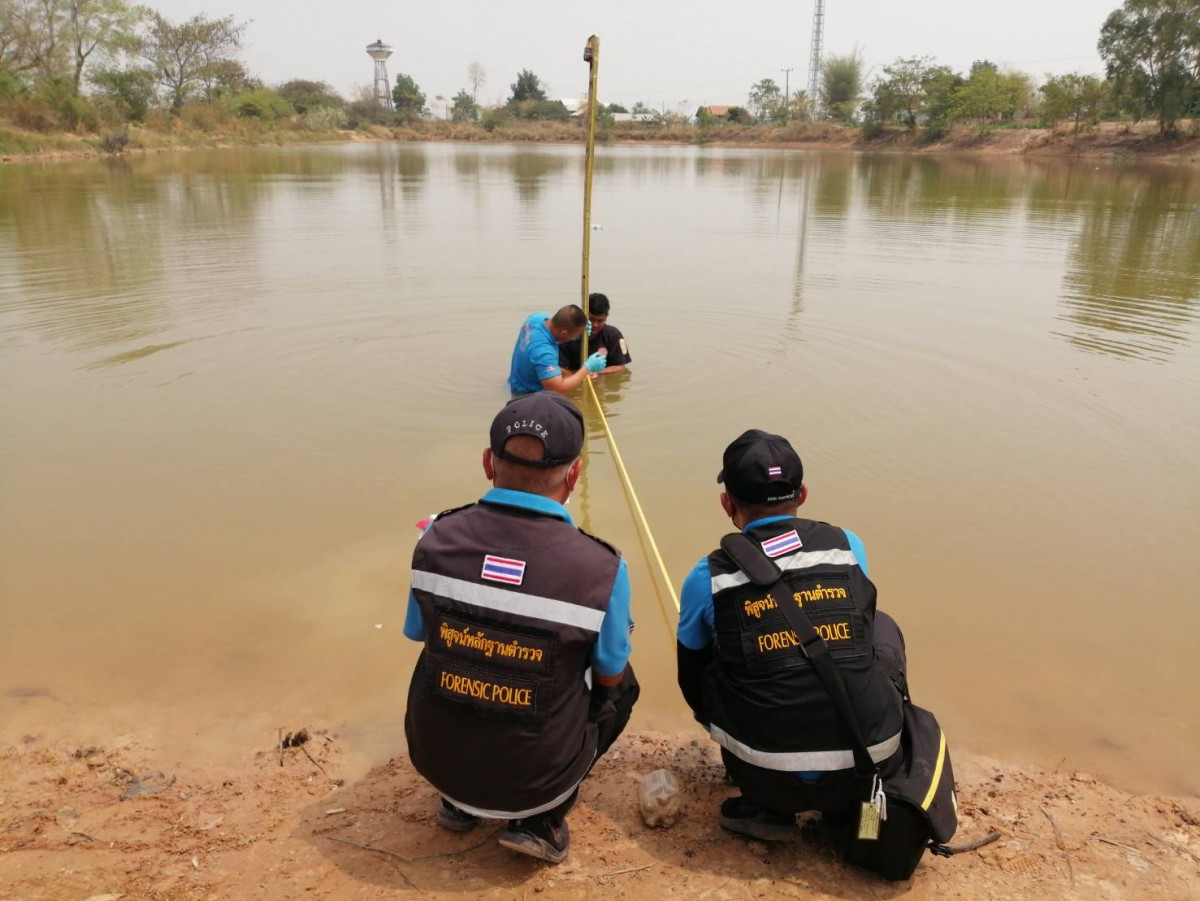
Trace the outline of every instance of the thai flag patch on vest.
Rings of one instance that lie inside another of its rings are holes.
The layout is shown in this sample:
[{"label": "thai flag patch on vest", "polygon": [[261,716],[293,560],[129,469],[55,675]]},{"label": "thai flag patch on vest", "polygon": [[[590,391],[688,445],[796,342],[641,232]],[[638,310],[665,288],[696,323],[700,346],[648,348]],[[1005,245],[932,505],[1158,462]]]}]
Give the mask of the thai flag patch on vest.
[{"label": "thai flag patch on vest", "polygon": [[509,584],[522,585],[526,565],[525,561],[490,555],[485,555],[481,575],[483,579]]},{"label": "thai flag patch on vest", "polygon": [[788,532],[762,542],[761,546],[765,554],[769,557],[774,558],[802,547],[802,543],[796,531],[792,530]]}]

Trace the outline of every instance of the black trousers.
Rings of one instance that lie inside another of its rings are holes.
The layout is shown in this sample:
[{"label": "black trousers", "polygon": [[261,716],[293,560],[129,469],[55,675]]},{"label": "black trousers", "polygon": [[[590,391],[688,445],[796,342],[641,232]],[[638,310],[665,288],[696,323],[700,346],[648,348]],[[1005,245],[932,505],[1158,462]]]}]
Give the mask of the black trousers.
[{"label": "black trousers", "polygon": [[[640,687],[631,665],[627,665],[625,672],[620,683],[616,686],[608,687],[597,684],[593,687],[588,719],[597,726],[597,749],[590,770],[604,753],[608,751],[627,726],[634,706],[640,694]],[[551,819],[564,817],[577,801],[578,793],[577,788],[562,804],[537,816]]]},{"label": "black trousers", "polygon": [[[740,760],[722,747],[722,757],[728,772],[746,799],[761,807],[786,812],[799,812],[813,810],[832,815],[848,812],[865,799],[865,789],[859,783],[852,769],[828,772],[814,779],[805,780],[792,773],[761,768]],[[881,611],[877,611],[874,624],[874,646],[877,660],[902,694],[907,694],[906,655],[903,635],[894,619]],[[885,776],[903,763],[901,749],[879,766]]]}]

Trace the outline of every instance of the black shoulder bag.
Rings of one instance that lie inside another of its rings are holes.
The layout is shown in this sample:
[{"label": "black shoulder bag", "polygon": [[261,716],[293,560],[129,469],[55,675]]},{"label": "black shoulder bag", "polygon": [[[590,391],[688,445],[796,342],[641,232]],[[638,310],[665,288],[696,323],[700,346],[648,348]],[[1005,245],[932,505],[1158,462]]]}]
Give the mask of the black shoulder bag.
[{"label": "black shoulder bag", "polygon": [[[845,860],[896,881],[909,879],[926,849],[941,854],[957,827],[957,808],[952,767],[944,735],[933,714],[904,698],[900,764],[882,776],[878,765],[871,759],[842,679],[825,643],[800,605],[781,601],[778,606],[796,633],[801,652],[807,656],[852,737],[856,781],[863,786],[857,821],[848,835],[844,850]],[[724,536],[720,545],[755,585],[767,588],[776,598],[789,599],[792,592],[785,586],[778,566],[746,534],[735,533]]]}]

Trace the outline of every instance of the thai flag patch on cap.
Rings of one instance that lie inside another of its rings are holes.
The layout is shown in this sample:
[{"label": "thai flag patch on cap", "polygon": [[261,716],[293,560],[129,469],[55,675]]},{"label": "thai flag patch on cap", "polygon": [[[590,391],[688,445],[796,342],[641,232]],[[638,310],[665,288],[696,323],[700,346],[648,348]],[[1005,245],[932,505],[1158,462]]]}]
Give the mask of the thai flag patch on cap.
[{"label": "thai flag patch on cap", "polygon": [[788,532],[770,539],[761,543],[761,547],[767,556],[773,558],[802,547],[802,543],[794,529]]},{"label": "thai flag patch on cap", "polygon": [[782,470],[780,466],[769,466],[768,469],[768,477],[782,477]]},{"label": "thai flag patch on cap", "polygon": [[486,555],[484,560],[481,577],[487,580],[516,585],[522,585],[526,562],[519,560],[490,555]]}]

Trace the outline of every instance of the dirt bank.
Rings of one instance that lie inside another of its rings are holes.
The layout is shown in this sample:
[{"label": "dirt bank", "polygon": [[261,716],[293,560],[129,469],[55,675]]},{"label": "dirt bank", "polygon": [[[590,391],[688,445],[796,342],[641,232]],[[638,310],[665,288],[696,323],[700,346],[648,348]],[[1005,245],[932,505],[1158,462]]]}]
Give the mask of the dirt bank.
[{"label": "dirt bank", "polygon": [[[33,737],[0,751],[0,898],[54,901],[165,899],[465,897],[500,898],[532,897],[841,898],[875,897],[1032,899],[1037,898],[1190,898],[1200,892],[1200,800],[1129,796],[1084,774],[1039,772],[961,755],[956,758],[962,818],[958,842],[997,830],[1002,838],[981,850],[943,859],[927,856],[909,883],[893,884],[849,870],[817,829],[800,845],[770,846],[724,834],[714,821],[717,803],[730,792],[709,741],[687,735],[637,734],[623,737],[583,786],[580,803],[571,814],[572,852],[557,868],[510,853],[491,839],[497,824],[486,823],[469,835],[450,834],[432,823],[436,796],[402,757],[342,783],[342,743],[332,732],[317,732],[300,748],[263,750],[232,770],[176,766],[129,737],[105,747],[80,747]],[[670,830],[652,830],[641,824],[636,799],[638,777],[663,766],[677,773],[686,799],[682,819]]]},{"label": "dirt bank", "polygon": [[[745,126],[696,127],[688,125],[659,127],[621,126],[601,131],[600,142],[609,145],[651,144],[935,154],[1032,155],[1041,157],[1084,158],[1119,162],[1146,161],[1200,165],[1200,133],[1172,139],[1159,138],[1155,124],[1102,123],[1077,135],[1069,128],[1004,128],[980,134],[976,128],[957,128],[939,140],[930,140],[919,132],[888,130],[865,140],[862,130],[823,123],[810,123],[783,127]],[[131,127],[122,150],[118,154],[105,153],[101,136],[36,133],[0,126],[0,161],[7,163],[82,159],[199,149],[214,149],[238,146],[296,146],[318,143],[346,143],[366,141],[553,144],[580,143],[584,138],[578,123],[512,122],[488,131],[474,124],[433,121],[392,128],[377,126],[365,131],[313,132],[282,129],[245,129],[228,132],[205,132],[180,126],[169,131]]]}]

